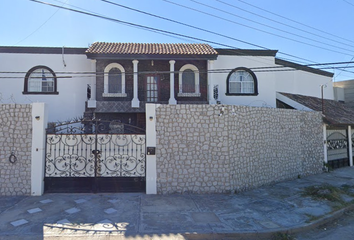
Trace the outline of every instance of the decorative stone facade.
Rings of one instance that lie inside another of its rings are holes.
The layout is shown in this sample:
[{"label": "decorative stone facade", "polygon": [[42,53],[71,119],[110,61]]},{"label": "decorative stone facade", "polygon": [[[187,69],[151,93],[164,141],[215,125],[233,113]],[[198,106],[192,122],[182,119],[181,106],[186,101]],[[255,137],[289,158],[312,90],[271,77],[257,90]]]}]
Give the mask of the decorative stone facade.
[{"label": "decorative stone facade", "polygon": [[281,109],[248,107],[243,106],[201,105],[161,105],[156,111],[156,119],[157,143],[156,147],[157,169],[157,185],[158,193],[183,193],[187,192],[200,193],[225,193],[236,192],[288,179],[292,179],[306,175],[322,172],[324,154],[323,149],[322,117],[320,113]]},{"label": "decorative stone facade", "polygon": [[[30,195],[31,187],[31,155],[32,133],[32,121],[31,119],[32,109],[31,105],[19,104],[0,104],[0,185],[0,196],[19,195]],[[9,160],[14,161],[12,164]]]}]

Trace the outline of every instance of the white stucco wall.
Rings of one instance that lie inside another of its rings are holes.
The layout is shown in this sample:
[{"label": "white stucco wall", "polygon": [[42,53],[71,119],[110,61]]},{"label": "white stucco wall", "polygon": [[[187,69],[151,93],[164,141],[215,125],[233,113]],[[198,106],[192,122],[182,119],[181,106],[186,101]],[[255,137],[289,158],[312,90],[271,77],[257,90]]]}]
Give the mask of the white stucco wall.
[{"label": "white stucco wall", "polygon": [[258,96],[226,96],[226,85],[227,77],[230,71],[235,68],[240,67],[252,68],[270,66],[275,66],[274,61],[274,57],[248,56],[231,56],[219,55],[216,61],[214,61],[213,68],[216,69],[230,69],[229,71],[225,71],[222,73],[213,73],[212,76],[214,85],[219,84],[219,99],[222,104],[237,105],[253,106],[264,107],[276,107],[275,82],[275,72],[254,72],[257,78],[258,82]]},{"label": "white stucco wall", "polygon": [[257,78],[258,84],[258,96],[229,96],[225,95],[226,91],[227,77],[230,71],[235,68],[242,67],[250,68],[265,67],[273,67],[282,66],[275,64],[275,57],[253,56],[237,56],[219,55],[213,64],[213,69],[226,69],[221,73],[212,73],[211,76],[214,85],[219,85],[219,99],[222,104],[239,105],[263,107],[276,107],[276,92],[283,92],[317,97],[321,98],[321,85],[327,85],[324,89],[324,98],[329,99],[334,99],[332,78],[317,74],[305,71],[288,68],[281,68],[282,70],[289,69],[292,71],[275,71],[278,69],[264,69],[267,71],[253,70]]},{"label": "white stucco wall", "polygon": [[323,88],[324,92],[323,97],[326,99],[334,99],[334,95],[332,78],[321,75],[303,71],[296,70],[298,71],[290,71],[278,72],[275,76],[276,83],[275,86],[276,86],[275,90],[278,92],[283,92],[304,95],[316,97],[321,98],[321,85],[327,85]]},{"label": "white stucco wall", "polygon": [[[85,109],[86,93],[87,84],[91,83],[91,77],[87,76],[82,77],[84,74],[74,74],[70,73],[64,74],[59,74],[59,72],[84,72],[93,71],[91,61],[83,54],[65,54],[64,59],[66,64],[65,68],[63,63],[62,54],[34,54],[12,53],[0,53],[0,72],[24,72],[16,74],[7,74],[1,73],[0,84],[0,102],[5,103],[16,103],[20,104],[38,102],[42,102],[46,103],[48,111],[48,121],[61,121],[71,119],[74,117],[82,116]],[[58,95],[25,95],[22,93],[24,89],[24,80],[26,73],[34,66],[43,65],[52,69],[56,74],[56,76],[72,76],[72,78],[58,78],[57,83],[57,87]]]}]

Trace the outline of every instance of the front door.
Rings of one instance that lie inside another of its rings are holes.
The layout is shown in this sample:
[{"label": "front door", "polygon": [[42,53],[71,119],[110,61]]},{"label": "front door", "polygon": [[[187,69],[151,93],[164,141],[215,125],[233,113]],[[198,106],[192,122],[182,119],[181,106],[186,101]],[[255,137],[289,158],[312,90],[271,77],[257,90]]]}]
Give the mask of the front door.
[{"label": "front door", "polygon": [[146,101],[149,102],[158,102],[158,77],[156,76],[147,76],[146,81]]}]

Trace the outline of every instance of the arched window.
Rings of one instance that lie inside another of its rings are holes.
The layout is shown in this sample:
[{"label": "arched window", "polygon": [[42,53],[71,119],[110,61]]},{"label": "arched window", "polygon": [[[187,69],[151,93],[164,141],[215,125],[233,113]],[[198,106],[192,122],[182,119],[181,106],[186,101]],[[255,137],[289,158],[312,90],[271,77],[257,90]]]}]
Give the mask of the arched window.
[{"label": "arched window", "polygon": [[230,72],[227,78],[227,90],[226,95],[258,95],[258,87],[256,75],[250,70],[250,69],[241,67],[235,69]]},{"label": "arched window", "polygon": [[191,64],[185,64],[179,71],[179,89],[178,96],[181,97],[200,97],[199,75],[199,71],[197,67]]},{"label": "arched window", "polygon": [[179,71],[179,86],[178,97],[200,97],[199,76],[199,71],[197,67],[191,64],[185,64]]},{"label": "arched window", "polygon": [[126,97],[127,95],[125,92],[125,71],[122,65],[121,65],[117,63],[112,63],[108,65],[107,65],[104,70],[104,90],[103,97]]},{"label": "arched window", "polygon": [[24,85],[24,89],[23,94],[58,94],[57,89],[57,79],[55,74],[53,70],[48,67],[44,66],[37,66],[30,69],[25,76]]}]

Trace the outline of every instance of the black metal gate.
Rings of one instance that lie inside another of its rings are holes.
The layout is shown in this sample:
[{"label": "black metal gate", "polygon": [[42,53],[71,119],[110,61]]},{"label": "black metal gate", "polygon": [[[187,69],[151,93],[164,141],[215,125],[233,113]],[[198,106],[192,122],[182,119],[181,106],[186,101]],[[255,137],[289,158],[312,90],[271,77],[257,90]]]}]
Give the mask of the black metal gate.
[{"label": "black metal gate", "polygon": [[334,169],[342,167],[349,166],[349,159],[348,148],[349,150],[348,141],[348,135],[346,129],[327,129],[327,152],[328,164],[331,169]]},{"label": "black metal gate", "polygon": [[145,192],[145,130],[115,121],[103,121],[102,120],[83,120],[50,126],[47,130],[47,136],[45,170],[45,192]]}]

